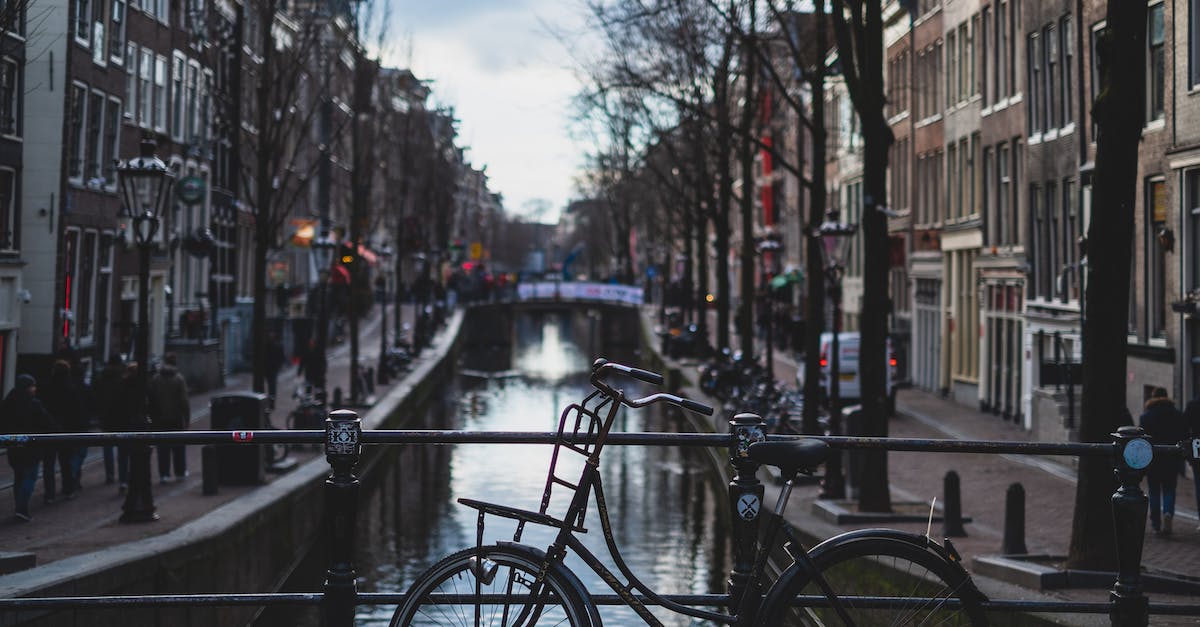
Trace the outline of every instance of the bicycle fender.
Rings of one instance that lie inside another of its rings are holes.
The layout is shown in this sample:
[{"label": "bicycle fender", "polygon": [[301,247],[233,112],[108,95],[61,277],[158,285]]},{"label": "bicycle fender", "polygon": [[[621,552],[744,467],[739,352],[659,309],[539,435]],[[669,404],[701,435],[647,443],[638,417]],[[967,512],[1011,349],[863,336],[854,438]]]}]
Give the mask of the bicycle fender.
[{"label": "bicycle fender", "polygon": [[[597,607],[592,601],[587,589],[577,576],[560,561],[551,564],[549,571],[552,575],[558,578],[574,590],[584,602],[587,608],[592,627],[602,627],[602,622]],[[543,550],[524,544],[508,541],[497,541],[496,546],[511,552],[524,555],[527,559],[540,563],[546,563],[547,555]]]}]

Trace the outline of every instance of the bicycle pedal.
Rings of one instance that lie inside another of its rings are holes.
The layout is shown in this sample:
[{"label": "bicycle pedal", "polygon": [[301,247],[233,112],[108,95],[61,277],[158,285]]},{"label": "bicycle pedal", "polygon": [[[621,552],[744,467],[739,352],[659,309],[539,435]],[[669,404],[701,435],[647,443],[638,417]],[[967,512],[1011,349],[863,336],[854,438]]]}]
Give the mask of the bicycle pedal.
[{"label": "bicycle pedal", "polygon": [[471,570],[482,585],[490,585],[495,577],[498,570],[498,564],[488,559],[481,560],[477,557],[472,557],[469,559]]}]

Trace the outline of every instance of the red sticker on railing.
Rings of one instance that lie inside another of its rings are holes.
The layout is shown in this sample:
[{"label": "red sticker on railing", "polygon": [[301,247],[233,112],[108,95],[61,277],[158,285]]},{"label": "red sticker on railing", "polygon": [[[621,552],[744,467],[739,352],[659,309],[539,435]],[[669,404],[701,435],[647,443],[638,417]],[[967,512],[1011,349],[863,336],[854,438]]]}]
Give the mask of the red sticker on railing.
[{"label": "red sticker on railing", "polygon": [[254,433],[251,431],[236,431],[232,433],[233,439],[236,442],[249,442],[253,440]]}]

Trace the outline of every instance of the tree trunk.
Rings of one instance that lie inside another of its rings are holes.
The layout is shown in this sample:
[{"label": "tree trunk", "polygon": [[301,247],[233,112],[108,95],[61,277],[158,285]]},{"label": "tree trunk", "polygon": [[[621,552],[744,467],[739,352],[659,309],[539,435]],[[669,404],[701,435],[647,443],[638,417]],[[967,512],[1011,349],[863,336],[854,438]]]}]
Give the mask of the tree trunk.
[{"label": "tree trunk", "polygon": [[[252,385],[255,392],[264,392],[265,386],[267,261],[273,238],[273,178],[270,166],[271,148],[265,144],[261,134],[255,146],[256,168],[256,189],[254,269],[253,282],[254,295],[252,313],[253,370]],[[271,108],[271,91],[275,58],[275,47],[272,27],[274,14],[272,5],[269,17],[260,16],[260,36],[263,42],[263,57],[256,86],[257,118],[256,122],[262,134],[268,127]]]},{"label": "tree trunk", "polygon": [[750,2],[749,7],[749,32],[743,40],[743,56],[745,65],[743,74],[744,86],[739,132],[743,138],[739,147],[742,182],[740,201],[741,231],[739,308],[741,321],[738,330],[743,355],[756,357],[755,344],[755,284],[754,197],[754,159],[755,145],[750,139],[753,130],[757,97],[755,81],[757,70],[754,36],[755,2]]},{"label": "tree trunk", "polygon": [[[1145,56],[1129,52],[1145,50],[1147,3],[1110,1],[1107,7],[1107,27],[1098,47],[1102,80],[1093,108],[1097,127],[1097,152],[1087,249],[1104,253],[1088,256],[1083,349],[1087,359],[1083,373],[1080,439],[1086,442],[1109,442],[1116,428],[1127,423],[1125,386],[1129,292],[1136,199],[1139,141],[1144,118]],[[1069,567],[1096,570],[1116,570],[1115,538],[1110,499],[1115,488],[1111,459],[1104,457],[1084,457],[1080,460],[1068,563]]]},{"label": "tree trunk", "polygon": [[[824,2],[814,3],[817,47],[813,76],[810,81],[812,92],[812,157],[809,212],[807,223],[800,221],[800,240],[805,249],[806,289],[804,353],[805,357],[803,366],[805,375],[804,398],[814,400],[803,404],[801,432],[816,435],[819,431],[818,399],[820,395],[820,336],[825,326],[825,276],[819,242],[808,233],[822,222],[826,207],[825,173],[827,140],[824,103],[825,57],[827,50]],[[797,125],[798,131],[797,147],[798,163],[803,163],[804,147],[802,139],[804,126],[801,120]]]}]

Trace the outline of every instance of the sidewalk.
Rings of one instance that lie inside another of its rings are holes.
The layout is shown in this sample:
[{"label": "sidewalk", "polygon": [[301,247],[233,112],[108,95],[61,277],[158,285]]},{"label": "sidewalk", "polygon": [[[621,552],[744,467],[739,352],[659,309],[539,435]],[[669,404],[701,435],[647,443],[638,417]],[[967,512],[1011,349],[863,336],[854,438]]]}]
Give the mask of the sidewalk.
[{"label": "sidewalk", "polygon": [[[889,480],[894,503],[924,503],[925,510],[934,496],[942,502],[944,476],[950,469],[959,473],[963,514],[973,520],[965,525],[968,537],[953,539],[969,570],[974,570],[973,559],[1000,554],[1004,525],[1005,493],[1010,484],[1021,483],[1026,494],[1025,519],[1027,549],[1031,555],[1065,556],[1069,546],[1076,488],[1074,459],[1011,455],[893,452],[889,454]],[[890,437],[1032,441],[1031,433],[1000,417],[968,408],[924,391],[905,389],[897,391],[897,415],[889,421]],[[1191,476],[1178,482],[1176,527],[1173,536],[1153,536],[1147,528],[1142,564],[1144,572],[1200,578],[1200,541]],[[798,517],[806,525],[814,524],[814,517],[805,509],[818,492],[816,487],[799,488],[788,518]],[[794,383],[797,366],[788,355],[776,353],[775,372],[779,380]],[[1105,600],[1107,591],[1071,589],[1045,593],[1051,596],[1080,600]],[[861,525],[894,527],[925,534],[925,523]],[[1159,616],[1152,619],[1152,624],[1195,624],[1195,617],[1181,622]],[[1194,599],[1151,594],[1152,600],[1194,602]],[[1001,586],[994,596],[1023,592],[1014,586]],[[830,532],[850,530],[854,525],[823,527]],[[932,535],[939,537],[940,525],[935,523]]]},{"label": "sidewalk", "polygon": [[[98,548],[151,537],[168,532],[257,488],[253,486],[221,486],[218,495],[201,495],[201,452],[199,446],[187,446],[188,478],[164,484],[152,479],[153,498],[160,519],[154,523],[122,524],[118,522],[124,500],[116,484],[106,485],[102,453],[98,446],[89,448],[81,479],[83,489],[77,498],[44,504],[41,472],[31,504],[32,523],[21,523],[12,516],[12,472],[7,463],[0,464],[0,553],[18,551],[35,553],[38,565],[89,552]],[[190,396],[193,430],[209,430],[209,405],[211,397],[251,390],[250,373],[240,373],[226,377],[226,387]],[[271,415],[271,422],[280,428],[296,404],[291,392],[300,382],[293,367],[286,367],[279,377],[277,405]],[[376,315],[360,324],[360,364],[364,369],[378,364],[380,317]],[[349,384],[349,341],[330,348],[328,378],[330,389],[338,385],[346,390]],[[297,446],[289,454],[302,463],[322,453]],[[151,460],[151,477],[157,477],[157,454],[155,450]],[[405,321],[412,321],[411,305],[402,306]],[[391,337],[393,309],[388,311],[388,336]],[[278,476],[267,474],[267,483],[276,480]]]}]

